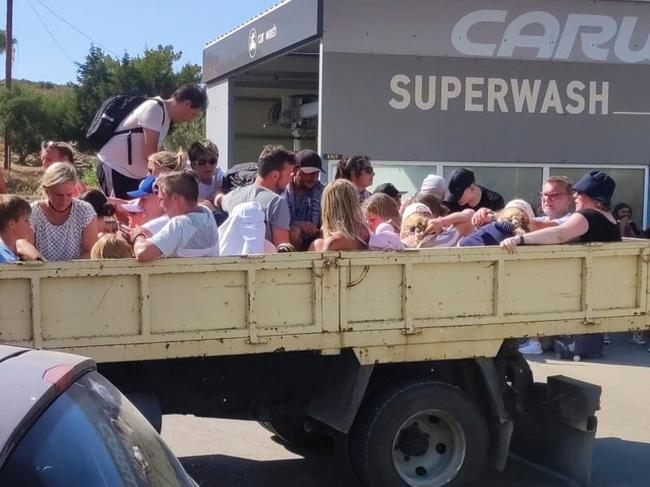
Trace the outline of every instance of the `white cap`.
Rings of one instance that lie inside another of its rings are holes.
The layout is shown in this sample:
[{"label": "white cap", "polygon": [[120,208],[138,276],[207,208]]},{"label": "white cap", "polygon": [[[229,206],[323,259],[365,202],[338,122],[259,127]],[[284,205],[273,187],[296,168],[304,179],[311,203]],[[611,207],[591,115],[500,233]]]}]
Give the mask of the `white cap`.
[{"label": "white cap", "polygon": [[506,204],[505,208],[514,208],[519,210],[527,215],[528,219],[532,221],[535,217],[533,209],[529,203],[522,199],[515,199],[510,201]]},{"label": "white cap", "polygon": [[441,201],[443,201],[447,190],[447,185],[445,179],[441,176],[430,174],[423,181],[420,189],[420,193],[433,195]]},{"label": "white cap", "polygon": [[427,206],[422,203],[414,203],[407,206],[404,210],[402,215],[402,219],[405,220],[410,216],[414,214],[422,214],[426,216],[433,217],[431,209]]}]

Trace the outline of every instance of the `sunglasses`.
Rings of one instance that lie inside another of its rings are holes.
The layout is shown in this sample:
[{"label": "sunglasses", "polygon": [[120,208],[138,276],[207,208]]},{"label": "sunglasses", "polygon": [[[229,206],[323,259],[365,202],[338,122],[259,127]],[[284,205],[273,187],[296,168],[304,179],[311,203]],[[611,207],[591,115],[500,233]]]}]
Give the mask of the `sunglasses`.
[{"label": "sunglasses", "polygon": [[562,196],[569,195],[569,193],[563,192],[551,192],[549,193],[539,193],[540,198],[545,199],[556,199]]},{"label": "sunglasses", "polygon": [[364,172],[365,172],[370,175],[375,175],[374,169],[371,167],[366,167],[361,170]]},{"label": "sunglasses", "polygon": [[210,159],[198,159],[195,161],[195,165],[199,166],[203,166],[208,165],[213,166],[217,164],[217,159],[212,158]]}]

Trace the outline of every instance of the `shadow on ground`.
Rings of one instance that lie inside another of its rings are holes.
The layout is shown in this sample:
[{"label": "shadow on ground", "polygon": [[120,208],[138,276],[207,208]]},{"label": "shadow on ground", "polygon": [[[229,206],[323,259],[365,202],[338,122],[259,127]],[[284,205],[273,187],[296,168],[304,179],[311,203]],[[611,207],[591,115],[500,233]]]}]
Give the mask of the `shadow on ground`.
[{"label": "shadow on ground", "polygon": [[[203,487],[227,486],[232,487],[359,487],[360,483],[356,479],[346,464],[332,455],[319,455],[315,454],[306,458],[265,461],[258,461],[223,455],[212,455],[185,457],[180,460],[190,475]],[[648,487],[650,483],[650,473],[648,462],[650,455],[650,444],[627,441],[616,438],[601,438],[596,441],[593,466],[592,487]],[[474,487],[567,487],[571,484],[522,463],[511,460],[505,473],[489,472],[482,476]]]},{"label": "shadow on ground", "polygon": [[594,452],[592,474],[592,487],[633,487],[650,486],[650,444],[623,440],[619,438],[598,438],[596,442]]}]

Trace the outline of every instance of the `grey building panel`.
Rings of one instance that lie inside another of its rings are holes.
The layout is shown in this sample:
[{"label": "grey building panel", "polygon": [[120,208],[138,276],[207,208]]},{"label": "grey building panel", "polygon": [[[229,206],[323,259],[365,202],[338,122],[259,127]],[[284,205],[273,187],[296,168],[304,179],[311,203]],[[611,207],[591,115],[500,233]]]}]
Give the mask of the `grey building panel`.
[{"label": "grey building panel", "polygon": [[232,82],[229,78],[208,87],[207,92],[209,103],[206,115],[206,134],[209,139],[216,144],[219,150],[219,166],[225,170],[232,165],[235,156],[233,144],[234,136],[234,109],[233,102],[234,96]]},{"label": "grey building panel", "polygon": [[[343,154],[366,153],[375,159],[401,161],[449,161],[647,164],[650,159],[650,98],[646,94],[650,81],[650,70],[644,65],[528,62],[497,60],[333,53],[326,52],[323,59],[322,114],[322,152]],[[526,82],[532,88],[539,86],[538,97],[516,104],[514,82],[520,99]],[[494,93],[505,86],[507,90],[500,103]],[[393,85],[396,75],[410,82]],[[416,77],[420,77],[420,96],[416,92]],[[446,85],[447,101],[443,100],[442,85]],[[429,91],[430,85],[434,88],[432,97]],[[581,96],[584,106],[577,100]]]},{"label": "grey building panel", "polygon": [[256,64],[288,48],[319,35],[320,29],[319,0],[293,0],[284,3],[228,34],[207,45],[203,52],[203,81],[207,83],[220,78],[241,68]]},{"label": "grey building panel", "polygon": [[564,0],[334,0],[324,0],[324,50],[332,52],[417,55],[441,57],[479,57],[497,59],[515,59],[641,64],[650,64],[650,5],[645,2]]}]

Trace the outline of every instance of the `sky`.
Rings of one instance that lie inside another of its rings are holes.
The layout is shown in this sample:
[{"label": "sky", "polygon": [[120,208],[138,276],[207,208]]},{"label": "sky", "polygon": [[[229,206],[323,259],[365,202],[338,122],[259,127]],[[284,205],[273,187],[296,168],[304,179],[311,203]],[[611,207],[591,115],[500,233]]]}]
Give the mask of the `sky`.
[{"label": "sky", "polygon": [[[132,57],[139,55],[147,48],[156,48],[159,44],[170,45],[183,54],[179,64],[191,63],[202,64],[202,51],[205,44],[222,34],[229,31],[275,4],[280,0],[47,0],[14,0],[14,38],[18,41],[13,68],[13,78],[37,81],[49,81],[60,84],[76,81],[77,69],[76,62],[83,62],[92,44],[102,47],[109,54],[120,57],[126,52]],[[0,0],[0,29],[5,29],[6,9],[6,0]],[[0,79],[4,79],[5,57],[0,55]]]}]

